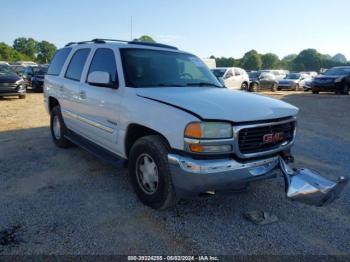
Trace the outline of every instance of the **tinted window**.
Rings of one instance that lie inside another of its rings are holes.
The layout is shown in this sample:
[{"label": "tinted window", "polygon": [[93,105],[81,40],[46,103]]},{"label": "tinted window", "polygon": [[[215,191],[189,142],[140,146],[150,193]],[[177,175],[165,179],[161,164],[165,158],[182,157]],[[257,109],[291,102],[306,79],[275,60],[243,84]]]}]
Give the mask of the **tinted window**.
[{"label": "tinted window", "polygon": [[232,77],[233,75],[233,74],[232,70],[228,70],[228,71],[225,77],[228,78]]},{"label": "tinted window", "polygon": [[107,72],[109,73],[111,77],[112,83],[116,84],[117,82],[117,69],[114,52],[110,49],[104,48],[100,48],[102,49],[97,49],[92,60],[89,70],[89,75],[91,72],[100,71]]},{"label": "tinted window", "polygon": [[65,77],[73,80],[80,81],[81,76],[85,63],[90,51],[90,49],[78,49],[74,54],[71,59],[65,75]]},{"label": "tinted window", "polygon": [[61,49],[56,52],[50,64],[47,74],[52,75],[59,75],[61,71],[65,61],[67,58],[71,50],[71,48],[63,48],[65,49]]}]

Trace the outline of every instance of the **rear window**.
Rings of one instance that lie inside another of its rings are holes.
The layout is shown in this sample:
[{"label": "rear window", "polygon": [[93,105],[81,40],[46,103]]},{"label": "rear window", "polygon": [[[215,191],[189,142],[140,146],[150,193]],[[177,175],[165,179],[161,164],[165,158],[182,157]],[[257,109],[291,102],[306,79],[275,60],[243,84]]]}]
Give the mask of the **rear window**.
[{"label": "rear window", "polygon": [[66,60],[71,50],[71,48],[63,48],[65,49],[61,49],[56,52],[50,64],[47,74],[50,75],[59,75]]}]

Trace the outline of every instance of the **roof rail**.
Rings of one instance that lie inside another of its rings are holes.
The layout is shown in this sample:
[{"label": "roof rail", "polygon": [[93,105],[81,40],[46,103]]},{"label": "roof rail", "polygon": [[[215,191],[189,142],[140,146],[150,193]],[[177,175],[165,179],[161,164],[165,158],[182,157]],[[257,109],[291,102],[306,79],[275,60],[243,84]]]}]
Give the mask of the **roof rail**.
[{"label": "roof rail", "polygon": [[65,45],[65,47],[70,46],[76,44],[95,43],[117,42],[120,42],[128,44],[141,45],[158,47],[178,50],[178,48],[173,46],[168,45],[159,43],[145,42],[135,40],[131,41],[122,40],[112,39],[103,39],[98,38],[87,41],[75,42],[71,42]]}]

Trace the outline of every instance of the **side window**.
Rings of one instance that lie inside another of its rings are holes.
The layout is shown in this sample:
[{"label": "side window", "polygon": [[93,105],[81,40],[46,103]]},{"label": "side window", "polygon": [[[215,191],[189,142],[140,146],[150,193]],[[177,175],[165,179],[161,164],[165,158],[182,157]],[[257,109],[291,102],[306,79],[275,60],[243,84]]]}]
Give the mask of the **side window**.
[{"label": "side window", "polygon": [[233,76],[233,73],[231,69],[229,70],[228,71],[225,76],[225,78],[229,78]]},{"label": "side window", "polygon": [[49,66],[47,74],[50,75],[59,75],[66,60],[71,50],[71,48],[63,48],[65,49],[61,49],[56,52]]},{"label": "side window", "polygon": [[91,62],[90,67],[88,72],[88,76],[91,72],[99,71],[108,72],[110,75],[112,83],[115,87],[118,84],[117,69],[115,57],[113,50],[112,50],[108,48],[101,48],[97,49]]},{"label": "side window", "polygon": [[239,69],[234,69],[235,73],[236,77],[237,76],[241,75],[241,73]]},{"label": "side window", "polygon": [[65,77],[72,80],[79,81],[80,81],[81,77],[84,67],[85,63],[90,52],[90,49],[86,48],[82,49],[78,49],[74,54],[71,59],[68,67],[65,74]]}]

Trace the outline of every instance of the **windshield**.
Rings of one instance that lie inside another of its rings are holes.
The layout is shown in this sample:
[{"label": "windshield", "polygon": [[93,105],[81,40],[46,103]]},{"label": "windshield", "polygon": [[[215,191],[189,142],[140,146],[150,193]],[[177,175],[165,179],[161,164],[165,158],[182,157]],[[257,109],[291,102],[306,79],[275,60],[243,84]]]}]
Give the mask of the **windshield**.
[{"label": "windshield", "polygon": [[249,74],[248,72],[249,78],[258,78],[260,74],[260,72],[250,72]]},{"label": "windshield", "polygon": [[328,70],[323,74],[326,75],[333,75],[337,76],[342,75],[346,75],[350,74],[350,67],[348,68],[333,68]]},{"label": "windshield", "polygon": [[10,67],[5,65],[0,65],[0,76],[15,76],[17,75],[15,71]]},{"label": "windshield", "polygon": [[226,69],[213,69],[211,70],[216,77],[223,77],[226,71]]},{"label": "windshield", "polygon": [[284,78],[287,79],[298,79],[302,76],[299,74],[289,74]]},{"label": "windshield", "polygon": [[35,75],[45,75],[47,73],[48,67],[35,67],[33,68],[34,74]]},{"label": "windshield", "polygon": [[193,55],[176,52],[145,49],[130,49],[126,48],[121,50],[126,85],[132,87],[153,87],[176,86],[211,86],[222,87],[218,81],[203,62],[200,59]]}]

